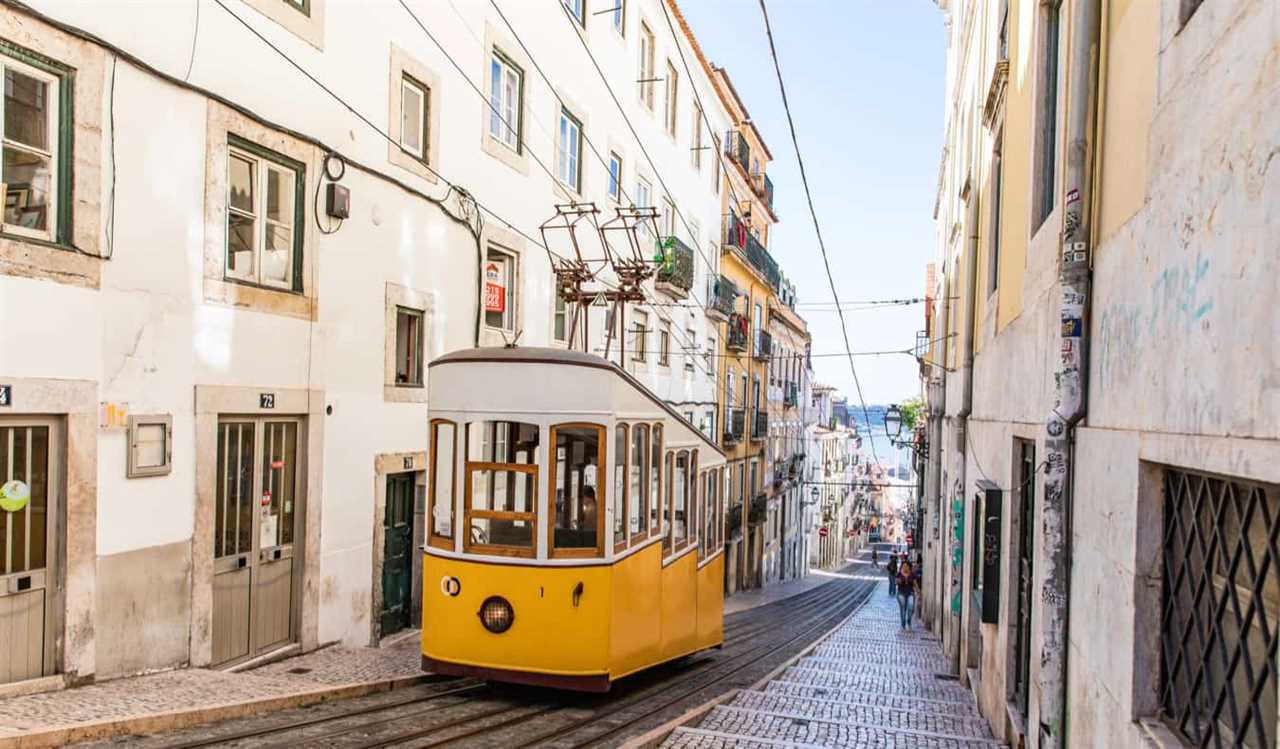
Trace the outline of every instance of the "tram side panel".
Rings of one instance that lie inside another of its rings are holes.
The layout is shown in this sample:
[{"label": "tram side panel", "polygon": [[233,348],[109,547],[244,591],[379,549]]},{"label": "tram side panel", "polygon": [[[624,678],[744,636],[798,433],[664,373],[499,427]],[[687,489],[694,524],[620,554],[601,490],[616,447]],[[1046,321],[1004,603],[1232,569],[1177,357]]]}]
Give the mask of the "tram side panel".
[{"label": "tram side panel", "polygon": [[663,660],[681,656],[698,649],[697,634],[697,594],[695,573],[696,563],[696,551],[684,555],[662,568],[662,588]]},{"label": "tram side panel", "polygon": [[[429,659],[490,670],[527,672],[574,677],[599,676],[609,673],[609,621],[611,607],[610,572],[609,566],[573,567],[520,566],[451,559],[426,554],[424,561],[424,610],[422,636],[423,655]],[[514,616],[509,629],[497,635],[483,627],[479,614],[485,599],[499,595],[510,603]]]},{"label": "tram side panel", "polygon": [[697,571],[697,638],[700,647],[712,647],[723,643],[723,597],[724,555],[720,554]]},{"label": "tram side panel", "polygon": [[612,567],[614,584],[612,604],[610,676],[616,679],[651,666],[663,660],[662,645],[663,624],[661,618],[662,578],[659,571],[661,566],[661,543],[655,543],[621,560]]}]

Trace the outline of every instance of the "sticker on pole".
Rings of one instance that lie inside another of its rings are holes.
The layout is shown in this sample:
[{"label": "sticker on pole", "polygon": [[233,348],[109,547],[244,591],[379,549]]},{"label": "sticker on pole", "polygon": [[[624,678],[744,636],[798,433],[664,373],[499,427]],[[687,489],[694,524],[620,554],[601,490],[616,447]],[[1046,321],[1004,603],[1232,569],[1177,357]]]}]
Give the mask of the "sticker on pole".
[{"label": "sticker on pole", "polygon": [[7,482],[0,487],[0,510],[11,513],[22,511],[28,504],[30,499],[30,488],[24,481],[14,479]]}]

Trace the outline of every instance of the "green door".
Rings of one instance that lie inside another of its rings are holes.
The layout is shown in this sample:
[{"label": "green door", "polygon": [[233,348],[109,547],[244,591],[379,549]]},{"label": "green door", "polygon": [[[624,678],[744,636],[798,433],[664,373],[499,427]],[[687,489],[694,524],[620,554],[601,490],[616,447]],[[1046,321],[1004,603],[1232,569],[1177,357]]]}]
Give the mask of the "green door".
[{"label": "green door", "polygon": [[411,626],[412,532],[414,485],[414,474],[410,473],[390,474],[387,480],[387,493],[384,520],[384,547],[382,581],[383,585],[383,602],[381,614],[381,635],[386,636]]}]

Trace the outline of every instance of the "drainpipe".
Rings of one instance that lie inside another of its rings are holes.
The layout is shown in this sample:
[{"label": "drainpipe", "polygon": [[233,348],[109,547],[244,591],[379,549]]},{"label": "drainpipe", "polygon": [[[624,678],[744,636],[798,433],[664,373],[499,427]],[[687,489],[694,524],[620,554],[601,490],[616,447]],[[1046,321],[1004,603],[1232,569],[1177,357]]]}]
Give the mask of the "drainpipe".
[{"label": "drainpipe", "polygon": [[1069,51],[1066,126],[1066,161],[1060,274],[1061,302],[1060,348],[1062,361],[1056,376],[1056,403],[1046,422],[1046,470],[1043,512],[1043,544],[1046,560],[1041,600],[1043,604],[1039,711],[1041,748],[1056,749],[1066,746],[1067,712],[1066,708],[1069,581],[1071,558],[1071,532],[1072,482],[1075,429],[1086,413],[1088,317],[1091,286],[1090,199],[1087,190],[1092,175],[1088,152],[1092,134],[1090,114],[1099,78],[1095,63],[1099,37],[1100,0],[1076,0],[1071,3],[1071,47]]},{"label": "drainpipe", "polygon": [[[979,207],[976,194],[971,193],[972,199],[967,202],[966,221],[968,229],[965,269],[965,296],[966,306],[963,324],[963,354],[962,365],[963,377],[960,409],[957,413],[956,448],[961,457],[959,484],[963,497],[967,493],[968,419],[972,412],[973,394],[973,372],[976,307],[976,298]],[[961,674],[962,629],[959,612],[952,612],[953,635],[952,662],[954,673]],[[962,591],[964,574],[962,565],[957,583]],[[961,518],[961,528],[968,527]],[[948,592],[954,596],[955,592],[948,587]]]}]

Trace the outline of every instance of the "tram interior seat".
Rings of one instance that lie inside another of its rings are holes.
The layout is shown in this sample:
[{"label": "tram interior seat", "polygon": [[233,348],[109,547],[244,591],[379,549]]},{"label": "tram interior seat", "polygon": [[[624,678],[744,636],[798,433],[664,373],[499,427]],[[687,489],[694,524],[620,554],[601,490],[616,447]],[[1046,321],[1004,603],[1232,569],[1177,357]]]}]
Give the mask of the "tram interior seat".
[{"label": "tram interior seat", "polygon": [[489,526],[487,543],[502,546],[529,547],[532,543],[532,529],[526,525],[518,526],[510,522],[506,523],[495,522]]},{"label": "tram interior seat", "polygon": [[596,548],[595,530],[554,528],[554,543],[557,548]]}]

